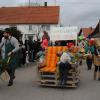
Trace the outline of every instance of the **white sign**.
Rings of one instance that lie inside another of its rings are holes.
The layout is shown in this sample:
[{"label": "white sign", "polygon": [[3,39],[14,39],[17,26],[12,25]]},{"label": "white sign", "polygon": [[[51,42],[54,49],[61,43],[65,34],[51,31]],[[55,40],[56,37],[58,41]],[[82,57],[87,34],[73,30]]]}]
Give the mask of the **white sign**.
[{"label": "white sign", "polygon": [[77,40],[77,35],[79,31],[78,27],[54,27],[52,28],[51,28],[49,33],[50,37],[50,40],[54,41],[59,40]]}]

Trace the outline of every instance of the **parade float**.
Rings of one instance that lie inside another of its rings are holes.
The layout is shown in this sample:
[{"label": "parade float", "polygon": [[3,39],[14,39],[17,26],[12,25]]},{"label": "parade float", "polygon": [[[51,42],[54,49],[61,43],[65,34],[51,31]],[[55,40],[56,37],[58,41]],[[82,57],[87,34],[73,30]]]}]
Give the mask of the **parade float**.
[{"label": "parade float", "polygon": [[[60,56],[57,55],[57,53],[67,52],[69,48],[68,46],[50,46],[46,49],[45,56],[43,62],[38,65],[38,70],[39,82],[41,86],[51,86],[60,87],[59,84],[59,65],[58,63],[60,59]],[[78,49],[77,45],[75,47],[74,45],[72,53],[73,57],[73,60],[70,61],[71,67],[71,68],[68,72],[68,76],[67,76],[68,78],[65,85],[63,86],[66,87],[74,87],[74,88],[78,86],[80,80],[79,76],[80,72],[78,65],[78,53],[79,47]],[[51,41],[62,40],[76,40],[75,44],[76,43],[77,44],[77,38],[78,28],[76,27],[68,27],[62,28],[62,27],[60,28],[53,28],[50,33],[50,39]]]}]

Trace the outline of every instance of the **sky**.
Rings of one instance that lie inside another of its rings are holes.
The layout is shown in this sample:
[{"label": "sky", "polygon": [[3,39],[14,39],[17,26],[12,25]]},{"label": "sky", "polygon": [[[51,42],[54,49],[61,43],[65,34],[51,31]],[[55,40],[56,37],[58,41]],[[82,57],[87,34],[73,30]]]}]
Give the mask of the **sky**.
[{"label": "sky", "polygon": [[[29,0],[32,2],[39,2],[40,4],[40,2],[44,3],[42,2],[47,1],[48,3],[48,5],[59,5],[60,7],[60,18],[59,23],[63,25],[64,26],[70,26],[68,25],[72,26],[85,27],[95,27],[97,24],[100,18],[100,0]],[[0,0],[0,7],[13,6],[18,6],[23,3],[30,1],[28,0]]]}]

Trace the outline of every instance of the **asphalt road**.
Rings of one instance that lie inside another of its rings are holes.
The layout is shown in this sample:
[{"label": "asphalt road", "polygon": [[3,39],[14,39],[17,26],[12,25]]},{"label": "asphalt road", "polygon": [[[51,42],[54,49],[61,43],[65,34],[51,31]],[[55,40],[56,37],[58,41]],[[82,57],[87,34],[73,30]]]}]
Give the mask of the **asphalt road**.
[{"label": "asphalt road", "polygon": [[100,100],[100,82],[96,80],[95,82],[93,79],[93,69],[90,71],[87,70],[85,64],[82,65],[84,66],[80,66],[81,70],[81,75],[80,73],[81,79],[80,84],[78,88],[74,89],[66,89],[52,88],[48,87],[50,88],[41,87],[38,85],[38,81],[36,69],[36,64],[32,64],[30,65],[16,70],[16,78],[12,87],[8,87],[7,84],[8,76],[7,79],[4,75],[4,80],[6,81],[1,81],[0,79],[0,100]]}]

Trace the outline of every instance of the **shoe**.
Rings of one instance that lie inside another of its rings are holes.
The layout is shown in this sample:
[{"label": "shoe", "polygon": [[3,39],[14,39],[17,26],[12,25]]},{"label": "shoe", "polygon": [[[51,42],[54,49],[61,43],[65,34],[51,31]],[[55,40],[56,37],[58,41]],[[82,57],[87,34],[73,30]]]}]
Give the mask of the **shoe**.
[{"label": "shoe", "polygon": [[88,68],[88,70],[91,70],[91,68]]},{"label": "shoe", "polygon": [[12,79],[13,79],[14,81],[15,77],[14,75]]},{"label": "shoe", "polygon": [[8,86],[12,86],[13,84],[13,82],[9,82],[8,85]]},{"label": "shoe", "polygon": [[100,78],[98,78],[98,81],[100,81]]}]

